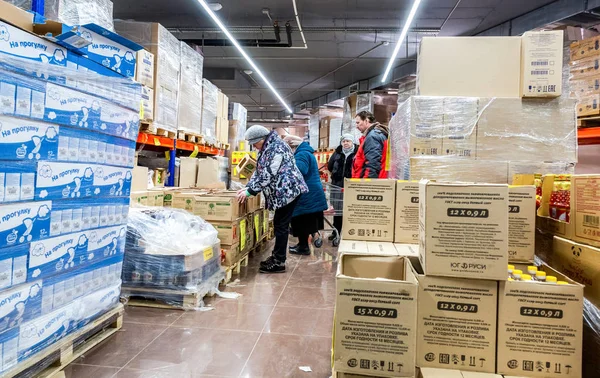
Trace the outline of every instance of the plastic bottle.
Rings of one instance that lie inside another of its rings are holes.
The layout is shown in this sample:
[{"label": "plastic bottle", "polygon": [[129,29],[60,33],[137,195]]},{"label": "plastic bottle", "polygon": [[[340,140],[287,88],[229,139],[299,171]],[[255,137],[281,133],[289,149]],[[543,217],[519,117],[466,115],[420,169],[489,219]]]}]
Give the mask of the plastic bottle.
[{"label": "plastic bottle", "polygon": [[512,278],[513,276],[513,272],[515,268],[514,265],[508,265],[508,276]]},{"label": "plastic bottle", "polygon": [[535,277],[538,270],[536,266],[528,266],[527,271],[530,276]]},{"label": "plastic bottle", "polygon": [[557,282],[557,278],[553,276],[547,276],[546,278],[546,282],[552,284],[556,284]]},{"label": "plastic bottle", "polygon": [[529,274],[522,274],[521,279],[521,281],[525,281],[529,282],[532,281],[532,276]]},{"label": "plastic bottle", "polygon": [[521,281],[522,277],[522,273],[523,274],[521,270],[514,270],[513,273],[513,279],[516,281]]},{"label": "plastic bottle", "polygon": [[535,280],[541,282],[546,282],[546,272],[540,271],[538,271],[535,276]]},{"label": "plastic bottle", "polygon": [[557,284],[560,285],[568,285],[569,283],[565,281],[557,281]]}]

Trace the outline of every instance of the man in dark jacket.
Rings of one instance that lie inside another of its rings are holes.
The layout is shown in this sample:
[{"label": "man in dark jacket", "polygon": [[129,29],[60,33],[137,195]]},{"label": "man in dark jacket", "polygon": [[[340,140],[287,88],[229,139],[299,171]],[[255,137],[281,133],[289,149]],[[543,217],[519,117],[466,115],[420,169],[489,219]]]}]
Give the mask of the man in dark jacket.
[{"label": "man in dark jacket", "polygon": [[386,161],[387,156],[389,131],[387,127],[376,122],[374,115],[367,111],[362,111],[356,115],[356,122],[357,128],[363,135],[360,139],[360,145],[355,157],[352,176],[354,178],[387,178]]},{"label": "man in dark jacket", "polygon": [[339,235],[341,235],[343,220],[342,212],[343,210],[343,194],[342,189],[344,186],[344,179],[352,177],[353,164],[356,153],[359,147],[354,144],[354,136],[351,134],[344,134],[341,139],[341,143],[328,161],[328,169],[331,174],[331,179],[332,189],[330,195],[330,201],[335,211],[334,220],[334,226],[338,232],[337,236],[335,233],[330,236],[330,240],[334,240]]}]

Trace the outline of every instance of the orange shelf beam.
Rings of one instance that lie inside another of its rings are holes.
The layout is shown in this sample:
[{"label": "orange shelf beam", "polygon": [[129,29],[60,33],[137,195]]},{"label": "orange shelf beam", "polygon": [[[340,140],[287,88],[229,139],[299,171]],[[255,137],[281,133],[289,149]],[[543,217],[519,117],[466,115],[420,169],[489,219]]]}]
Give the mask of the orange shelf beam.
[{"label": "orange shelf beam", "polygon": [[587,145],[600,144],[600,127],[589,127],[585,128],[578,128],[578,141],[580,145]]},{"label": "orange shelf beam", "polygon": [[216,156],[224,156],[225,151],[217,148],[204,145],[196,144],[189,142],[178,140],[176,144],[177,149],[194,152],[197,148],[199,154],[206,154]]},{"label": "orange shelf beam", "polygon": [[149,134],[143,133],[138,133],[137,143],[156,146],[165,148],[170,149],[174,149],[174,140],[166,137],[157,136]]}]

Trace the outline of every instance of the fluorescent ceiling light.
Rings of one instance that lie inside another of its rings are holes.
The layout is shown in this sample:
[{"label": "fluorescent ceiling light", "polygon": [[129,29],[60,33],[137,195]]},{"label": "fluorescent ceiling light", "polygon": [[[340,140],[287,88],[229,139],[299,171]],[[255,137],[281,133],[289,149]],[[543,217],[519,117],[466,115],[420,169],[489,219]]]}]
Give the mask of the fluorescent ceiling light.
[{"label": "fluorescent ceiling light", "polygon": [[395,48],[392,56],[389,61],[386,69],[384,73],[381,81],[386,82],[388,76],[393,67],[394,63],[396,59],[403,41],[405,38],[411,25],[418,8],[422,0],[415,0],[409,14]]},{"label": "fluorescent ceiling light", "polygon": [[259,75],[264,82],[289,113],[293,113],[291,108],[284,100],[281,96],[276,90],[271,83],[257,66],[254,62],[241,46],[238,42],[231,34],[226,27],[220,20],[212,10],[205,0],[198,0],[206,12],[223,32],[246,60],[250,65],[253,69],[255,73]]}]

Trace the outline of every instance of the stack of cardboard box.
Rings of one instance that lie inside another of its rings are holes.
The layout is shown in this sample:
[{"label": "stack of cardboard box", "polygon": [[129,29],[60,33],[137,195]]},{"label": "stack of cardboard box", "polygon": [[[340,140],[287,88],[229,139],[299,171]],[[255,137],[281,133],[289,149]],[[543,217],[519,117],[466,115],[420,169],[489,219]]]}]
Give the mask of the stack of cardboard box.
[{"label": "stack of cardboard box", "polygon": [[[399,104],[398,111],[390,125],[392,145],[392,177],[417,180],[422,178],[497,183],[510,183],[512,173],[519,173],[524,163],[541,167],[542,163],[559,162],[571,170],[577,159],[577,137],[575,119],[575,101],[562,95],[563,31],[525,33],[522,37],[466,37],[424,38],[420,46],[418,65],[418,96],[412,96]],[[441,61],[448,62],[438,68]]]},{"label": "stack of cardboard box", "polygon": [[[336,302],[333,365],[336,372],[381,377],[414,377],[418,367],[462,370],[461,377],[473,372],[535,377],[562,377],[567,371],[574,376],[581,375],[583,286],[545,265],[536,268],[566,283],[562,285],[538,282],[508,281],[508,262],[525,271],[533,265],[536,199],[534,186],[509,186],[505,184],[440,183],[424,180],[420,183],[386,180],[349,180],[345,185],[344,230],[338,274],[338,297]],[[414,243],[417,237],[419,246],[391,242]]]},{"label": "stack of cardboard box", "polygon": [[229,144],[229,122],[228,118],[229,108],[229,98],[223,92],[219,91],[217,109],[216,131],[216,135],[217,141],[221,146]]},{"label": "stack of cardboard box", "polygon": [[571,95],[577,99],[577,114],[579,117],[594,116],[600,114],[600,73],[598,65],[600,61],[600,37],[594,37],[575,42],[570,45],[570,59],[571,75],[569,80]]},{"label": "stack of cardboard box", "polygon": [[204,58],[202,54],[184,42],[180,42],[180,65],[179,90],[177,128],[181,132],[193,135],[201,135],[202,113],[203,107],[201,107],[203,91],[203,64]]}]

